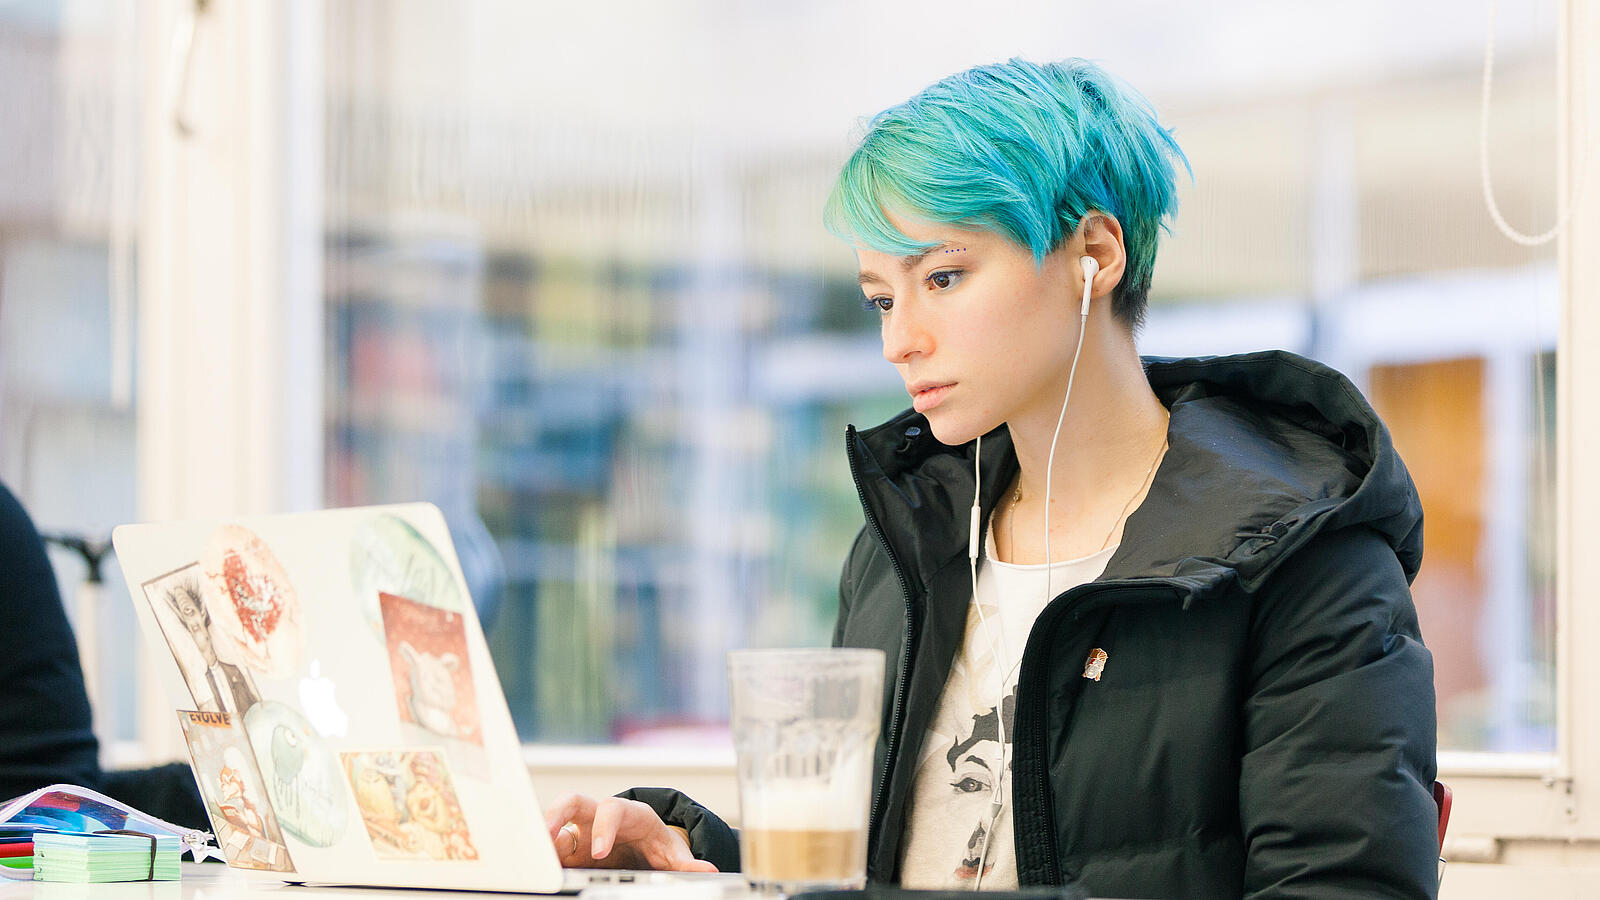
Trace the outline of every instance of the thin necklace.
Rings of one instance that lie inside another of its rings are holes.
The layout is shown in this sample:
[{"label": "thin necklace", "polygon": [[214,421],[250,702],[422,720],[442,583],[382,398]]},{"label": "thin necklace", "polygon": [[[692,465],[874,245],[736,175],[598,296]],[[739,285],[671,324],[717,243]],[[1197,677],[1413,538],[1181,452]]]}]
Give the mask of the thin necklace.
[{"label": "thin necklace", "polygon": [[[1117,528],[1123,521],[1134,501],[1150,483],[1157,465],[1168,448],[1168,442],[1165,436],[1142,480],[1112,523],[1102,543],[1096,553],[1104,550],[1108,545]],[[1008,540],[1013,558],[1016,550],[1015,533],[1016,507],[1022,496],[1019,474],[1019,482],[1013,493],[1008,511]],[[1047,565],[1053,561],[1046,560]]]}]

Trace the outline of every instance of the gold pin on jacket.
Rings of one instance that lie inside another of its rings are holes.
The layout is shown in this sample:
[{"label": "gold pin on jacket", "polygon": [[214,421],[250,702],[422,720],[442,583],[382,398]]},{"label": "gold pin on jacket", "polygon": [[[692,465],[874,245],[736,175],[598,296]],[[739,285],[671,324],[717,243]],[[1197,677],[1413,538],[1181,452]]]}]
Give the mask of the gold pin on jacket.
[{"label": "gold pin on jacket", "polygon": [[1094,648],[1089,654],[1082,674],[1084,678],[1093,680],[1098,682],[1101,678],[1103,671],[1108,660],[1108,654],[1102,648]]}]

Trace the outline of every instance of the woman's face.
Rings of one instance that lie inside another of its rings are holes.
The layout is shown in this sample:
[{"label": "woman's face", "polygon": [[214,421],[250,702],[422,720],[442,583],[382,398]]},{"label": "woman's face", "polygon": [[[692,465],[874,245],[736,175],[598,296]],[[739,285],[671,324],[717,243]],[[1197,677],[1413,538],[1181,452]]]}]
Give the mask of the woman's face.
[{"label": "woman's face", "polygon": [[1052,423],[1059,408],[1078,328],[1083,275],[1066,241],[1038,267],[1031,253],[1000,234],[890,218],[908,237],[937,245],[922,256],[902,257],[858,248],[861,288],[868,304],[881,312],[883,356],[897,368],[916,409],[926,416],[936,437],[945,444],[960,445],[1003,423],[1034,415],[1047,416]]}]

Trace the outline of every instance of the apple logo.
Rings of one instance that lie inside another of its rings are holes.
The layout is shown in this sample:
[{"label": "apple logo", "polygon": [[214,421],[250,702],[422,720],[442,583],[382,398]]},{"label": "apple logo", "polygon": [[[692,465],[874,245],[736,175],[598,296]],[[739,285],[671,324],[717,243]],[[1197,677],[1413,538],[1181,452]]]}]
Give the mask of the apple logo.
[{"label": "apple logo", "polygon": [[302,679],[299,685],[299,696],[304,713],[313,727],[322,737],[344,737],[348,731],[349,717],[340,707],[335,695],[336,687],[333,681],[320,675],[320,661],[314,659],[310,664],[308,676]]}]

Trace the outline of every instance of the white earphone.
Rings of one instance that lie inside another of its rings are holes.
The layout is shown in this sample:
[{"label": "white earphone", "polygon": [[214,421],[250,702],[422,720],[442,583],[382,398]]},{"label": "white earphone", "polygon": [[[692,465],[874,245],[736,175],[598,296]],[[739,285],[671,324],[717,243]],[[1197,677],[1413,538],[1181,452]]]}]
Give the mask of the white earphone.
[{"label": "white earphone", "polygon": [[[1000,689],[995,709],[998,743],[1001,755],[1000,765],[994,774],[988,825],[986,829],[973,890],[980,890],[991,839],[1003,806],[1002,783],[1008,768],[1003,706],[1006,685],[1012,668],[1020,662],[1007,666],[1003,631],[996,642],[977,597],[977,567],[981,518],[981,434],[976,441],[974,461],[975,491],[970,514],[969,557],[973,603],[979,617],[980,625],[990,645],[1000,683]],[[1044,538],[1046,561],[1046,603],[1051,597],[1049,498],[1055,450],[1069,401],[1083,344],[1092,296],[1093,282],[1100,268],[1097,259],[1085,254],[1079,260],[1084,280],[1077,342],[1070,365],[1067,388],[1053,437],[1047,462]]]},{"label": "white earphone", "polygon": [[1080,264],[1084,274],[1084,290],[1080,313],[1083,317],[1088,315],[1091,298],[1093,281],[1099,270],[1099,265],[1097,259],[1091,256],[1086,255],[1079,258]]}]

